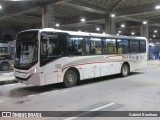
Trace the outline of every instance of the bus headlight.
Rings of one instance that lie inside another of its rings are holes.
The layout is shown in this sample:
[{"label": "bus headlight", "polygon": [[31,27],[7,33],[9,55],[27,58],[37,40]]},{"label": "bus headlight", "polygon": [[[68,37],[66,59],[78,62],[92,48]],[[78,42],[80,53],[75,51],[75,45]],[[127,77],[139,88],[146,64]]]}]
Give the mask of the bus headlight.
[{"label": "bus headlight", "polygon": [[37,71],[37,69],[35,67],[34,69],[30,71],[30,73],[31,75],[36,73]]}]

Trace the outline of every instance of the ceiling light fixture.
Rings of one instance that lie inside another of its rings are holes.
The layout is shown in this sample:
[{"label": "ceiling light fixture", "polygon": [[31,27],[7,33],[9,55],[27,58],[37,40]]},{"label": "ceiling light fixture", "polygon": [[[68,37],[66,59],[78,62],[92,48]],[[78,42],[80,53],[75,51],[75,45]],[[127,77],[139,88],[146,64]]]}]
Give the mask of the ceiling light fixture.
[{"label": "ceiling light fixture", "polygon": [[124,28],[125,26],[125,24],[122,24],[121,27]]},{"label": "ceiling light fixture", "polygon": [[123,31],[119,30],[118,33],[121,33]]},{"label": "ceiling light fixture", "polygon": [[85,22],[86,21],[85,18],[81,18],[81,22]]},{"label": "ceiling light fixture", "polygon": [[22,0],[9,0],[12,1],[24,1]]},{"label": "ceiling light fixture", "polygon": [[143,23],[144,25],[148,23],[147,21],[143,21]]},{"label": "ceiling light fixture", "polygon": [[154,30],[154,33],[157,33],[157,30]]},{"label": "ceiling light fixture", "polygon": [[131,35],[135,35],[134,31],[133,33],[132,31]]},{"label": "ceiling light fixture", "polygon": [[2,6],[0,4],[0,9],[2,9]]},{"label": "ceiling light fixture", "polygon": [[96,30],[99,31],[101,29],[97,27]]},{"label": "ceiling light fixture", "polygon": [[56,27],[59,27],[60,26],[58,22],[56,25]]},{"label": "ceiling light fixture", "polygon": [[115,18],[115,14],[111,14],[112,19],[114,16]]},{"label": "ceiling light fixture", "polygon": [[156,36],[157,35],[153,35],[154,39]]},{"label": "ceiling light fixture", "polygon": [[156,5],[158,6],[155,6],[155,9],[160,9],[160,5]]}]

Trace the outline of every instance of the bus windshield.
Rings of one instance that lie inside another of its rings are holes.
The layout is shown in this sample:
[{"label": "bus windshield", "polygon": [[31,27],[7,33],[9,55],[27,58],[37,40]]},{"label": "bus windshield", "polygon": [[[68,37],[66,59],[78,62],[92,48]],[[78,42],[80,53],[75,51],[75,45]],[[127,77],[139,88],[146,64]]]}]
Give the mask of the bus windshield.
[{"label": "bus windshield", "polygon": [[16,49],[15,65],[16,68],[16,65],[23,67],[28,67],[26,68],[30,67],[36,63],[38,59],[38,47],[37,32],[23,32],[25,33],[21,33],[17,36]]}]

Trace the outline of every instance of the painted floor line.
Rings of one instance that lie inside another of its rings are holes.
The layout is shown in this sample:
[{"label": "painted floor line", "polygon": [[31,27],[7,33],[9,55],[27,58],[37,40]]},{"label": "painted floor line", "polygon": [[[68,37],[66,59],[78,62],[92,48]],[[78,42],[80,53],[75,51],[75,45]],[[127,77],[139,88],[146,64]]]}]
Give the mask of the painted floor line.
[{"label": "painted floor line", "polygon": [[61,90],[54,90],[56,91],[46,92],[39,94],[37,95],[42,95],[46,94],[53,93],[60,91]]},{"label": "painted floor line", "polygon": [[31,95],[25,96],[28,97],[34,97],[43,95],[51,93],[55,93],[59,91],[60,90],[54,90],[56,91],[46,92],[38,94]]},{"label": "painted floor line", "polygon": [[108,104],[107,104],[103,106],[98,107],[90,110],[87,112],[85,112],[74,117],[70,117],[63,120],[72,120],[87,114],[92,112],[93,111],[97,111],[111,106],[115,104],[116,103],[110,103]]}]

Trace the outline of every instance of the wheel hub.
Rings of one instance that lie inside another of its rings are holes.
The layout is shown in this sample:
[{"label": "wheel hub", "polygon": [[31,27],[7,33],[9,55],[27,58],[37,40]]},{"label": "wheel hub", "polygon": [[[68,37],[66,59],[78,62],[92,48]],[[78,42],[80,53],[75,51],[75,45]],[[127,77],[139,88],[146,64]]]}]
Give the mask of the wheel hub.
[{"label": "wheel hub", "polygon": [[72,84],[74,80],[74,76],[72,74],[68,74],[67,78],[67,82],[68,84]]}]

